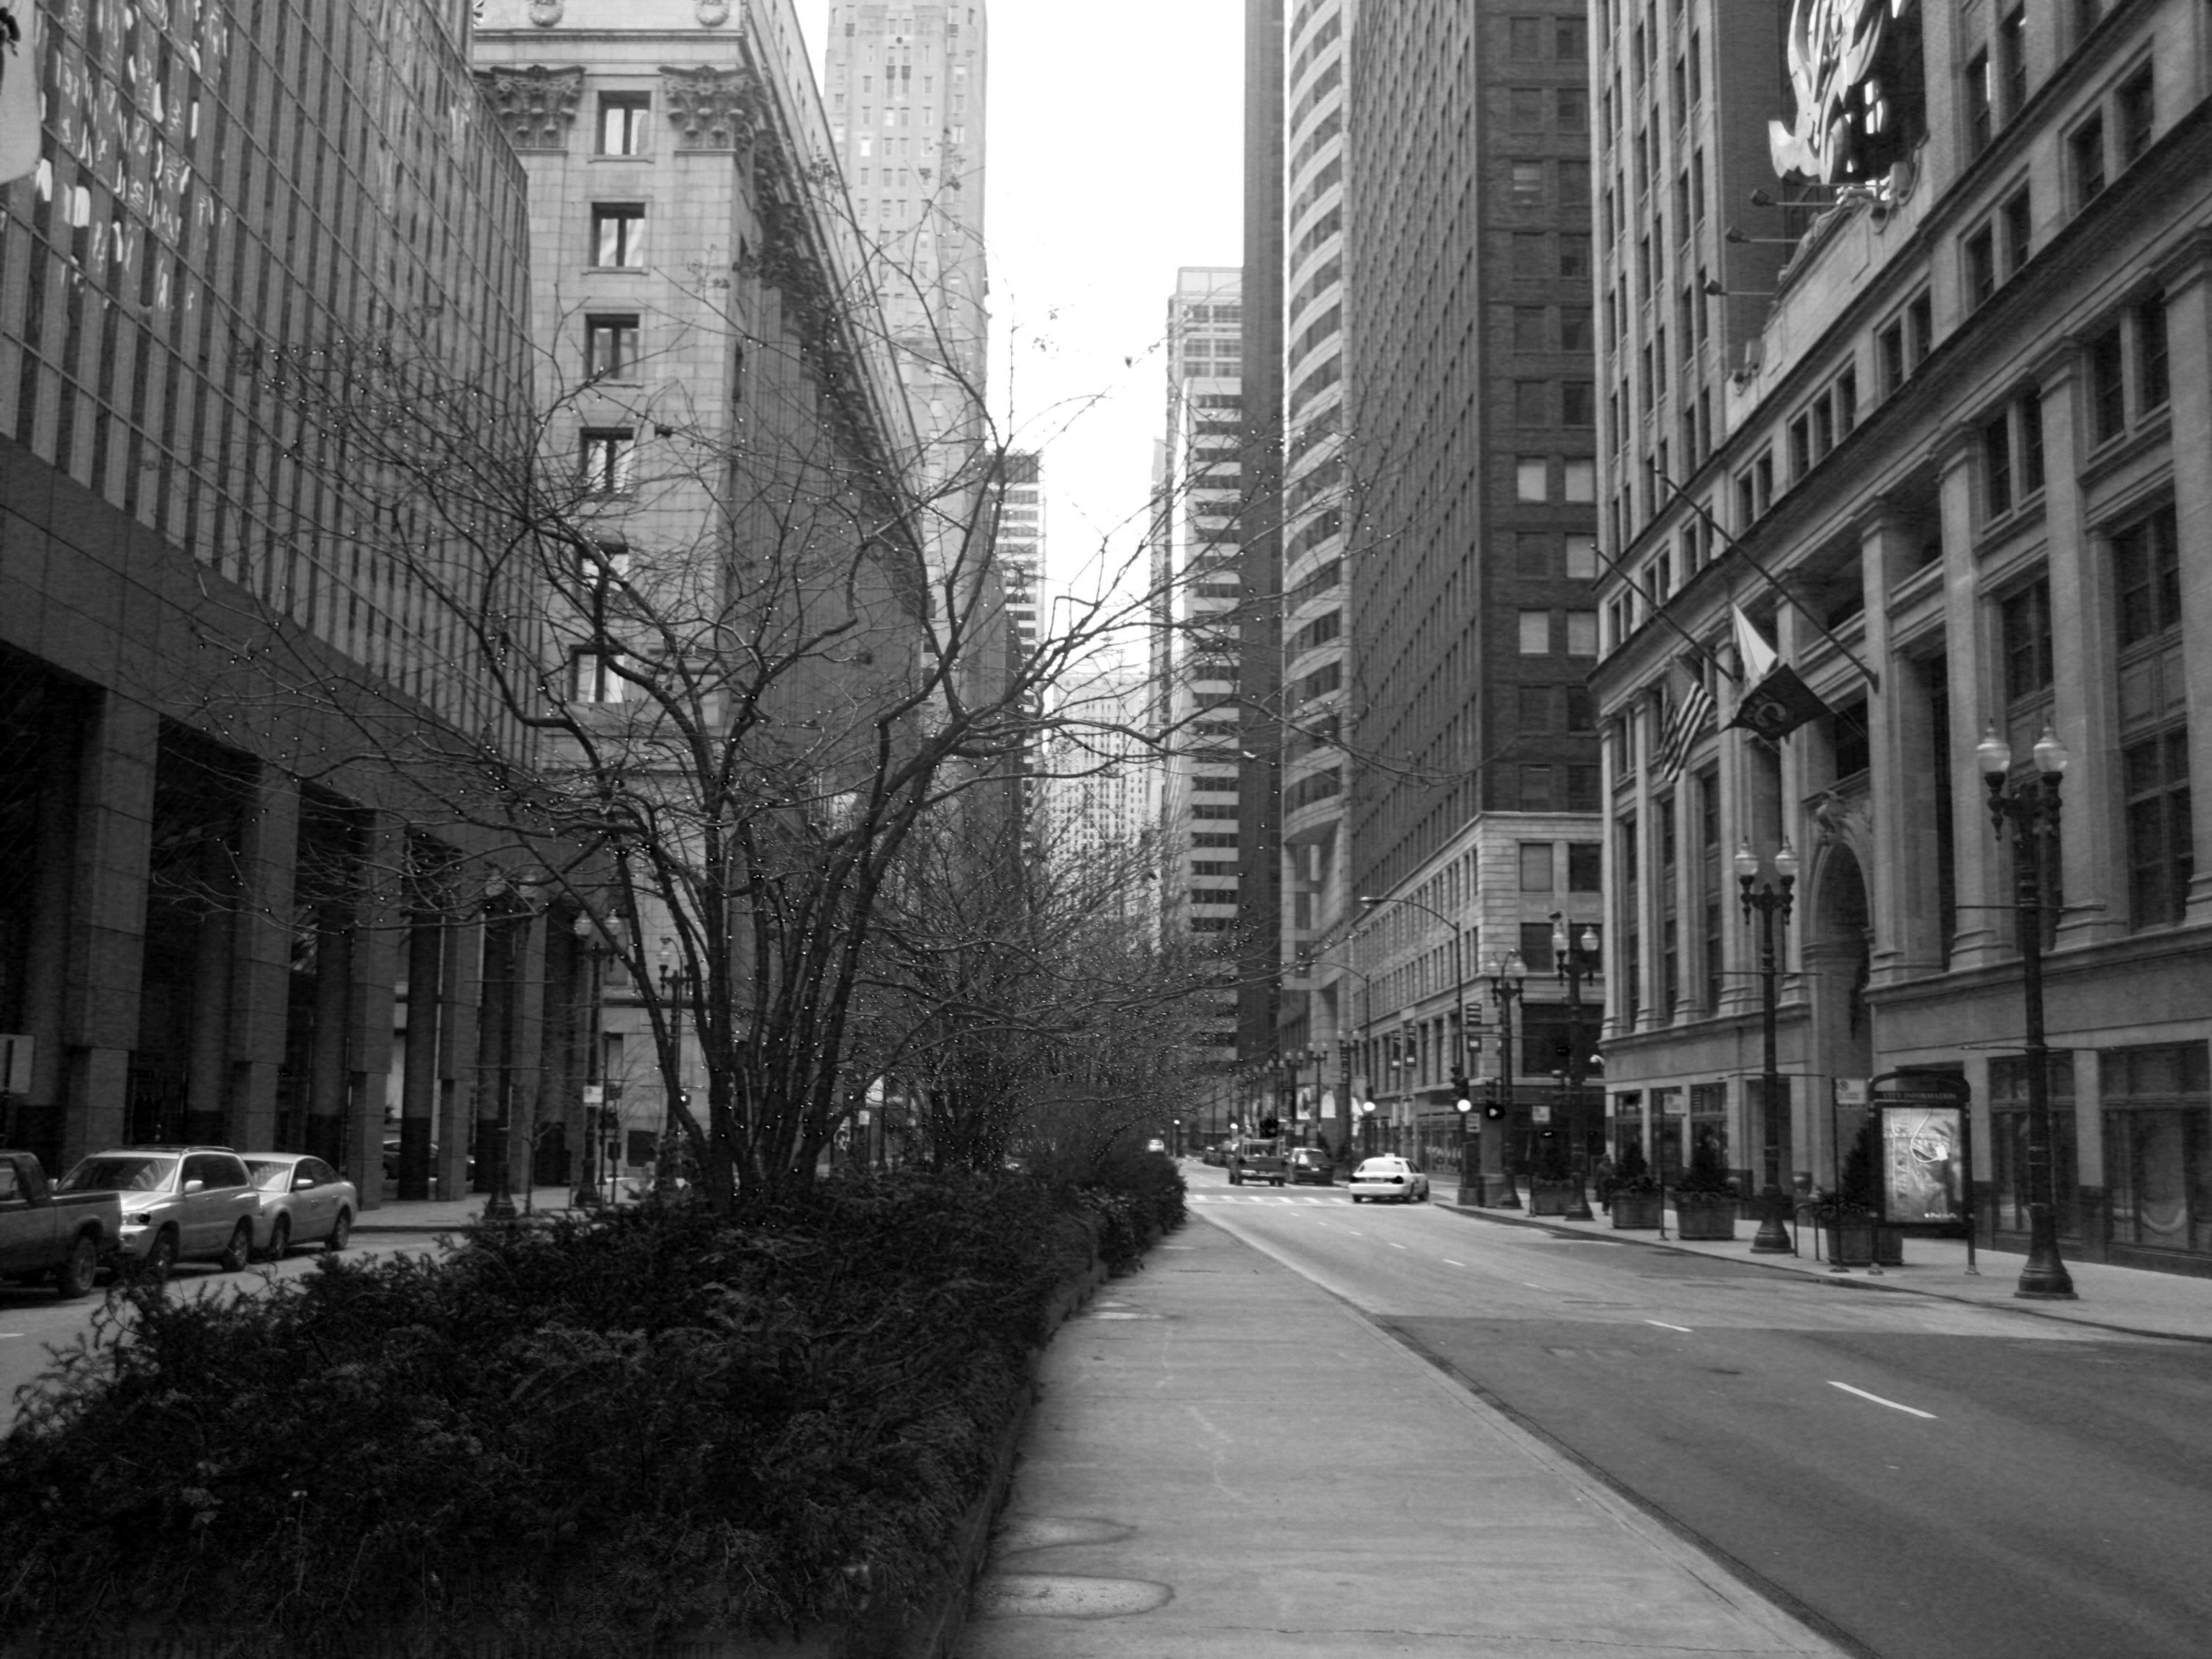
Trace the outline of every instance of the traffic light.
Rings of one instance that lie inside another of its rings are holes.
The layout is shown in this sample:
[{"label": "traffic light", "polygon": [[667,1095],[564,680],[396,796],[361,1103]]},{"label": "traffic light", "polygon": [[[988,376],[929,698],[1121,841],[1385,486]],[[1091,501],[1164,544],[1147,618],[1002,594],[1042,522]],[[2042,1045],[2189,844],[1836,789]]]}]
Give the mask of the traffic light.
[{"label": "traffic light", "polygon": [[1499,1081],[1495,1079],[1486,1080],[1485,1087],[1484,1115],[1486,1119],[1496,1120],[1501,1119],[1506,1115]]},{"label": "traffic light", "polygon": [[1454,1065],[1451,1073],[1451,1081],[1455,1101],[1470,1098],[1472,1085],[1463,1065]]}]

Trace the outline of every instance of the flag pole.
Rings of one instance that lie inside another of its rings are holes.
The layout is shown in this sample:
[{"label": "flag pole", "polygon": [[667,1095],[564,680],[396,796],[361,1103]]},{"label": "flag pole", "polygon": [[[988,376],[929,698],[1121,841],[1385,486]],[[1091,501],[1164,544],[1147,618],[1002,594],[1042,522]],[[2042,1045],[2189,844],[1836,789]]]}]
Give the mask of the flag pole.
[{"label": "flag pole", "polygon": [[1653,474],[1705,523],[1707,526],[1790,605],[1863,676],[1872,690],[1880,693],[1880,678],[1798,599],[1715,520],[1710,511],[1668,476],[1653,467]]}]

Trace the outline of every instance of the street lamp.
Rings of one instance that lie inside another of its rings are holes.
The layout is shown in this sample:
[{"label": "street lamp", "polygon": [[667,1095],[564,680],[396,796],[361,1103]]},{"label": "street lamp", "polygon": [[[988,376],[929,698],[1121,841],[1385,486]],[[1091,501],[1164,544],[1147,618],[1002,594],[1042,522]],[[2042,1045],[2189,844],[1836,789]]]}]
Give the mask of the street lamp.
[{"label": "street lamp", "polygon": [[675,1148],[680,1144],[675,1109],[683,1102],[682,1078],[684,1074],[683,1017],[685,1001],[696,994],[697,977],[690,965],[673,963],[671,941],[663,936],[658,954],[659,981],[663,1007],[667,1011],[672,1059],[667,1073],[671,1097],[664,1115],[663,1136],[655,1175],[655,1188],[665,1194],[672,1189],[675,1177]]},{"label": "street lamp", "polygon": [[[1526,969],[1522,957],[1516,951],[1492,957],[1485,971],[1490,980],[1492,997],[1500,1012],[1500,1132],[1495,1138],[1485,1136],[1485,1185],[1494,1173],[1503,1176],[1503,1194],[1496,1199],[1496,1207],[1516,1209],[1522,1207],[1515,1177],[1505,1159],[1505,1144],[1514,1121],[1513,1004],[1523,995]],[[1495,1172],[1489,1166],[1494,1162],[1498,1166]]]},{"label": "street lamp", "polygon": [[1601,941],[1594,927],[1586,925],[1579,936],[1571,938],[1563,912],[1553,912],[1552,939],[1557,976],[1567,988],[1568,1036],[1569,1050],[1565,1079],[1568,1093],[1570,1132],[1573,1136],[1575,1193],[1565,1218],[1594,1219],[1587,1200],[1588,1152],[1586,1139],[1578,1115],[1585,1071],[1581,1027],[1581,986],[1583,977],[1593,969]]},{"label": "street lamp", "polygon": [[[601,944],[598,924],[588,910],[577,915],[572,929],[585,957],[586,1020],[584,1082],[587,1096],[584,1109],[584,1141],[580,1182],[574,1193],[574,1202],[579,1208],[598,1208],[602,1202],[599,1173],[599,1151],[601,1145],[605,1083],[600,1073]],[[600,1099],[595,1103],[587,1097],[592,1085],[599,1086]]]},{"label": "street lamp", "polygon": [[1990,722],[1975,753],[1988,790],[1990,817],[2000,840],[2009,823],[2014,848],[2016,930],[2022,965],[2028,1095],[2027,1164],[2029,1181],[2030,1245],[2014,1295],[2033,1299],[2075,1299],[2075,1291],[2057,1247],[2054,1194],[2051,1126],[2042,985],[2043,877],[2049,845],[2055,838],[2061,811],[2061,781],[2069,757],[2049,723],[2031,751],[2039,777],[2035,783],[2011,784],[2012,750]]},{"label": "street lamp", "polygon": [[485,1220],[514,1221],[517,1215],[509,1165],[511,1158],[516,982],[520,972],[514,919],[506,912],[510,887],[503,873],[495,868],[487,878],[483,890],[487,957],[495,951],[499,977],[495,1022],[497,1112],[494,1126],[489,1189],[483,1214]]},{"label": "street lamp", "polygon": [[1750,1247],[1753,1253],[1795,1253],[1784,1222],[1785,1206],[1780,1186],[1781,1134],[1779,1105],[1781,1087],[1777,1054],[1778,994],[1776,945],[1776,921],[1788,921],[1792,911],[1799,860],[1786,838],[1771,860],[1776,883],[1759,882],[1761,861],[1746,839],[1733,859],[1740,888],[1741,910],[1747,923],[1756,915],[1759,921],[1763,1024],[1762,1133],[1764,1140],[1760,1224]]}]

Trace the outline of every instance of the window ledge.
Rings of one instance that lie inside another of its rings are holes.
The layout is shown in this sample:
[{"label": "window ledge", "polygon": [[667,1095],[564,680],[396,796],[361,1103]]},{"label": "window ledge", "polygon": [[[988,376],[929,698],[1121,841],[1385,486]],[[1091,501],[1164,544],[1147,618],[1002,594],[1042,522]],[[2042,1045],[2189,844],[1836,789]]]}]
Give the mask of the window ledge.
[{"label": "window ledge", "polygon": [[2090,453],[2081,470],[2081,480],[2085,488],[2100,483],[2147,453],[2171,442],[2171,404],[2141,416],[2122,433],[2100,441]]}]

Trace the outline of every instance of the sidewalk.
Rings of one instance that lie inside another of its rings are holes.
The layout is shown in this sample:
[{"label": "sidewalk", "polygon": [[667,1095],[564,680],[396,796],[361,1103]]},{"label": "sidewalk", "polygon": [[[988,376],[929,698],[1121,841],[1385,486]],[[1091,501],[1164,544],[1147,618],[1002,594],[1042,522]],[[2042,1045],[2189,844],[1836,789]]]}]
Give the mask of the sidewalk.
[{"label": "sidewalk", "polygon": [[1153,1249],[1142,1273],[1109,1283],[1050,1344],[1011,1498],[957,1649],[957,1659],[1354,1659],[1408,1655],[1468,1659],[1651,1659],[1728,1655],[1730,1659],[1840,1659],[1844,1651],[1320,1288],[1220,1229],[1194,1221]]},{"label": "sidewalk", "polygon": [[1449,1185],[1439,1185],[1433,1198],[1438,1206],[1490,1220],[1571,1234],[1596,1234],[1618,1242],[1741,1261],[1855,1289],[1918,1293],[2124,1333],[2212,1341],[2212,1279],[2065,1260],[2078,1298],[2071,1303],[2016,1297],[2014,1293],[2025,1257],[2018,1253],[1978,1250],[1978,1275],[1967,1273],[1967,1246],[1965,1240],[1909,1237],[1904,1241],[1904,1267],[1833,1271],[1827,1261],[1815,1259],[1816,1230],[1791,1228],[1800,1255],[1752,1255],[1749,1246],[1757,1228],[1756,1218],[1740,1218],[1733,1242],[1684,1242],[1674,1237],[1673,1211],[1668,1211],[1668,1239],[1649,1230],[1615,1230],[1603,1212],[1588,1223],[1453,1203]]},{"label": "sidewalk", "polygon": [[[388,1199],[377,1207],[364,1210],[352,1230],[357,1234],[457,1231],[482,1218],[489,1194],[471,1192],[450,1200],[402,1200]],[[573,1188],[540,1186],[528,1193],[527,1210],[535,1216],[587,1213],[572,1208]],[[526,1194],[519,1190],[513,1194],[518,1218],[526,1212]]]}]

